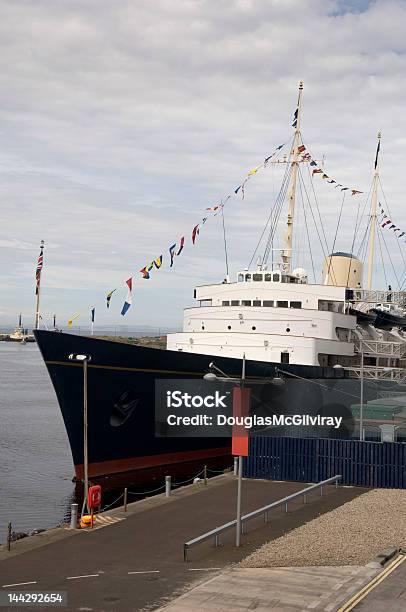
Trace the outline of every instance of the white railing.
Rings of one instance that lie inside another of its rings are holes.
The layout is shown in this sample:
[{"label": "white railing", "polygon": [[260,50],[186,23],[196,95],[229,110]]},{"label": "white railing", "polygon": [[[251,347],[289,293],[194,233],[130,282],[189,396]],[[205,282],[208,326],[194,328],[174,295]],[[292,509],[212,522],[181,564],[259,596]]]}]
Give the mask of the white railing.
[{"label": "white railing", "polygon": [[376,356],[380,356],[400,358],[404,356],[406,352],[406,343],[398,342],[392,342],[376,340],[362,339],[352,336],[351,340],[354,344],[354,349],[356,353],[370,354]]},{"label": "white railing", "polygon": [[406,305],[406,291],[379,290],[347,289],[346,292],[346,299],[350,302],[361,302],[373,304],[389,304]]}]

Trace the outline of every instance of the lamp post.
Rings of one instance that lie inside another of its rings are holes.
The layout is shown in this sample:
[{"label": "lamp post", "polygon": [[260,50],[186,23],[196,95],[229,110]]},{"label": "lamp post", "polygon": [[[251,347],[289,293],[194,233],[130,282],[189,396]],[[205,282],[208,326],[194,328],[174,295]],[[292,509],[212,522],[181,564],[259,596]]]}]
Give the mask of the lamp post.
[{"label": "lamp post", "polygon": [[[236,512],[236,547],[240,547],[241,543],[241,530],[242,526],[241,519],[242,493],[242,476],[243,456],[239,454],[238,459],[237,501]],[[207,381],[214,382],[217,380],[223,380],[234,381],[238,383],[241,389],[244,388],[245,382],[245,352],[243,355],[241,378],[236,378],[229,376],[226,374],[212,362],[208,365],[211,370],[216,370],[221,374],[221,378],[212,372],[207,373],[203,378]]]},{"label": "lamp post", "polygon": [[88,362],[91,361],[91,356],[82,354],[70,354],[69,359],[83,364],[83,448],[84,480],[84,498],[82,508],[81,516],[83,516],[85,509],[88,511],[88,474],[88,371],[87,373],[88,366]]}]

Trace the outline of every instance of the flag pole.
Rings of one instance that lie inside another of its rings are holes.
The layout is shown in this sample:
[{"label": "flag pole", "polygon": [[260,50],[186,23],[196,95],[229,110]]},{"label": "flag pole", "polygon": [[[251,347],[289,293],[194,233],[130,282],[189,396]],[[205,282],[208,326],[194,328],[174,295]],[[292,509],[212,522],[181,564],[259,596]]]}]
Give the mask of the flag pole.
[{"label": "flag pole", "polygon": [[39,327],[40,311],[40,295],[41,273],[43,265],[43,256],[44,244],[45,246],[44,240],[41,240],[40,247],[40,254],[38,260],[36,272],[36,299],[35,322],[35,327],[36,331]]}]

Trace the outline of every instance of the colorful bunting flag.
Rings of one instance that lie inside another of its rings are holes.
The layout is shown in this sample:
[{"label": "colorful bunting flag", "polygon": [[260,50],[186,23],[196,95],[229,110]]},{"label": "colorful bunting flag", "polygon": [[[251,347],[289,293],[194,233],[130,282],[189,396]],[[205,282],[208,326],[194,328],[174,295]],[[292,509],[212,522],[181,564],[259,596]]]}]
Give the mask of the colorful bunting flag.
[{"label": "colorful bunting flag", "polygon": [[127,296],[122,308],[121,313],[122,316],[126,316],[125,315],[129,309],[132,303],[132,277],[130,277],[130,278],[126,280],[127,288],[128,286],[128,291]]},{"label": "colorful bunting flag", "polygon": [[153,261],[153,265],[158,269],[162,266],[163,256],[161,255]]},{"label": "colorful bunting flag", "polygon": [[192,243],[195,244],[195,241],[198,234],[199,236],[199,224],[195,226],[192,231]]},{"label": "colorful bunting flag", "polygon": [[176,256],[179,256],[181,253],[184,247],[185,239],[184,235],[181,239],[180,243],[180,247],[177,253],[176,252]]},{"label": "colorful bunting flag", "polygon": [[94,323],[95,319],[95,307],[92,307],[91,310],[91,322]]},{"label": "colorful bunting flag", "polygon": [[175,242],[170,248],[169,246],[170,259],[171,259],[170,263],[170,267],[174,266],[173,265],[173,260],[175,256],[175,252],[176,244]]},{"label": "colorful bunting flag", "polygon": [[117,290],[115,289],[108,293],[106,297],[107,307],[108,308],[110,307],[110,303],[113,293]]},{"label": "colorful bunting flag", "polygon": [[68,327],[71,328],[74,320],[75,320],[80,317],[80,313],[75,313],[68,321]]},{"label": "colorful bunting flag", "polygon": [[300,145],[298,148],[298,153],[300,153],[304,151],[305,151],[306,148],[305,145]]},{"label": "colorful bunting flag", "polygon": [[313,175],[318,173],[322,173],[323,172],[322,169],[316,168],[317,169],[313,169],[312,174]]},{"label": "colorful bunting flag", "polygon": [[351,192],[352,192],[351,195],[354,196],[354,195],[363,193],[363,192],[358,190],[352,189]]}]

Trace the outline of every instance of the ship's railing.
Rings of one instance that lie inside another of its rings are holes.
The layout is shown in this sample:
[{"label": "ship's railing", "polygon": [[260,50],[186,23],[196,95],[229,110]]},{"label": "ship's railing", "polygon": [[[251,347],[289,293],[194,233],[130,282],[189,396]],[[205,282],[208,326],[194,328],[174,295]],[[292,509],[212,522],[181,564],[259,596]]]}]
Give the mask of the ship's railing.
[{"label": "ship's railing", "polygon": [[406,368],[385,367],[367,366],[362,367],[358,366],[353,366],[349,367],[344,367],[345,370],[351,373],[353,377],[376,380],[390,380],[402,383],[406,382]]},{"label": "ship's railing", "polygon": [[406,354],[406,343],[398,342],[392,342],[376,340],[363,339],[357,338],[352,335],[351,340],[354,344],[354,349],[356,353],[370,354],[376,356],[381,356],[401,358]]},{"label": "ship's railing", "polygon": [[[260,508],[241,517],[241,533],[245,533],[243,527],[245,522],[256,517],[263,515],[264,522],[268,522],[269,515],[270,511],[278,507],[285,505],[285,511],[288,512],[288,503],[302,496],[305,504],[306,503],[308,494],[320,488],[320,494],[323,495],[323,486],[335,483],[336,488],[338,486],[338,482],[342,477],[340,474],[330,478],[312,485],[288,496]],[[220,544],[219,535],[236,526],[237,522],[235,519],[184,543],[183,548],[184,561],[188,561],[188,551],[191,547],[213,538],[216,547]]]},{"label": "ship's railing", "polygon": [[350,302],[361,302],[373,304],[389,304],[406,305],[406,291],[378,290],[350,289],[346,289],[346,300]]}]

